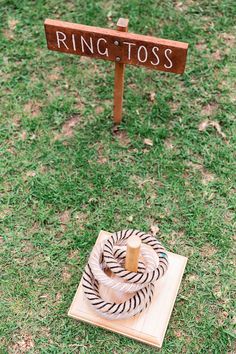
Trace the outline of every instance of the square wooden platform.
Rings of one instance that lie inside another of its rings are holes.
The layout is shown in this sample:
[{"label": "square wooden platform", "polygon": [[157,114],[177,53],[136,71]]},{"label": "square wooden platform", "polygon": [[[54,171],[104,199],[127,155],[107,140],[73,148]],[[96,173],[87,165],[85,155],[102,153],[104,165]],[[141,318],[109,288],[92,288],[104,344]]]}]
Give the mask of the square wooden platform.
[{"label": "square wooden platform", "polygon": [[[155,292],[153,300],[150,306],[145,312],[130,319],[124,320],[109,320],[99,317],[95,311],[93,311],[83,293],[82,284],[81,280],[68,313],[69,316],[74,318],[112,331],[156,347],[161,348],[165,334],[171,314],[182,278],[187,261],[186,257],[176,254],[168,252],[169,260],[169,267],[165,276],[158,281],[155,288]],[[105,231],[100,231],[99,235],[96,242],[101,242],[112,234]]]}]

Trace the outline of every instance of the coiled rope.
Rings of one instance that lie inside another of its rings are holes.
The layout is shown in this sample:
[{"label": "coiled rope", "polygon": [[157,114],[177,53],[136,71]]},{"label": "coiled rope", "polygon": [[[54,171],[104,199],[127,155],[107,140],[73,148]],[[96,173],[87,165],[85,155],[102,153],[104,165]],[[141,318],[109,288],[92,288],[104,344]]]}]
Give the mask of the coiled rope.
[{"label": "coiled rope", "polygon": [[[149,306],[152,300],[154,292],[154,283],[163,276],[167,270],[168,266],[168,257],[165,249],[157,239],[150,235],[138,230],[124,230],[113,233],[108,239],[94,247],[84,272],[82,282],[84,293],[92,307],[97,311],[99,315],[109,319],[125,319],[136,315],[141,312]],[[142,242],[141,249],[141,260],[138,265],[138,272],[132,272],[128,271],[124,268],[124,264],[126,255],[126,246],[128,238],[134,235],[139,236]],[[128,300],[119,303],[106,301],[101,295],[99,289],[100,284],[117,291],[127,293],[131,293]],[[111,277],[106,274],[108,268],[114,277]]]}]

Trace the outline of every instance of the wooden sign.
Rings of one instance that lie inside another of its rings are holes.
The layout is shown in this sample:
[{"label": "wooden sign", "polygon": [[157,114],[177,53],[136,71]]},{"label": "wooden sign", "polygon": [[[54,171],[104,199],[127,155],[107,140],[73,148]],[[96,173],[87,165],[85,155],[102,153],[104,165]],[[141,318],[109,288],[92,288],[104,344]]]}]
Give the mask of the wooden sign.
[{"label": "wooden sign", "polygon": [[114,117],[116,123],[119,123],[121,119],[123,90],[124,72],[124,64],[129,64],[139,66],[144,66],[152,69],[179,74],[183,74],[185,67],[187,54],[188,44],[186,43],[163,39],[142,35],[130,33],[127,32],[128,26],[128,20],[124,19],[119,19],[117,26],[117,30],[107,29],[77,24],[57,20],[45,19],[45,29],[48,49],[65,53],[80,55],[106,60],[113,61],[121,65],[116,67],[116,71],[121,85],[117,89],[115,80],[115,90],[120,89],[119,98],[119,108],[117,112],[118,116]]}]

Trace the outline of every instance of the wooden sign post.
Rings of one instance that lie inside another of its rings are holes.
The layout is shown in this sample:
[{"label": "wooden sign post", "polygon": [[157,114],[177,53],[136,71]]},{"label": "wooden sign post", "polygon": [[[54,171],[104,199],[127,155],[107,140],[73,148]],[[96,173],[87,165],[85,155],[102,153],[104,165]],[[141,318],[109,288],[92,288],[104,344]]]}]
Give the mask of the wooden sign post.
[{"label": "wooden sign post", "polygon": [[187,43],[157,38],[149,36],[134,34],[128,32],[128,20],[120,18],[117,23],[117,30],[106,29],[55,20],[46,19],[44,24],[48,49],[65,53],[80,55],[100,59],[107,60],[115,62],[114,108],[114,124],[120,124],[122,117],[122,110],[124,83],[124,78],[125,64],[129,64],[137,66],[144,66],[156,70],[180,74],[184,73],[188,47]]},{"label": "wooden sign post", "polygon": [[[119,124],[121,122],[122,116],[123,97],[124,85],[125,64],[123,64],[117,61],[115,64],[115,69],[114,90],[114,122],[115,124]],[[128,30],[128,20],[126,19],[120,18],[117,23],[117,30],[123,32],[127,32]],[[116,45],[119,45],[119,42],[117,40]],[[117,59],[119,58],[118,56]]]}]

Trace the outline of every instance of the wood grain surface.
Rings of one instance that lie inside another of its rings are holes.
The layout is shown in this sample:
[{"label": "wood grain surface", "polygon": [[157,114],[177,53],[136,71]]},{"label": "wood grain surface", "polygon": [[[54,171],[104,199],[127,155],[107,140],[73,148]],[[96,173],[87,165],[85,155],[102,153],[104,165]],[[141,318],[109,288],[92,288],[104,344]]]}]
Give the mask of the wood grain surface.
[{"label": "wood grain surface", "polygon": [[61,52],[86,56],[106,60],[115,61],[124,64],[129,64],[139,66],[144,66],[152,69],[179,74],[183,74],[185,67],[187,54],[188,44],[186,43],[163,39],[121,31],[77,24],[56,20],[46,19],[44,23],[48,49]]}]

